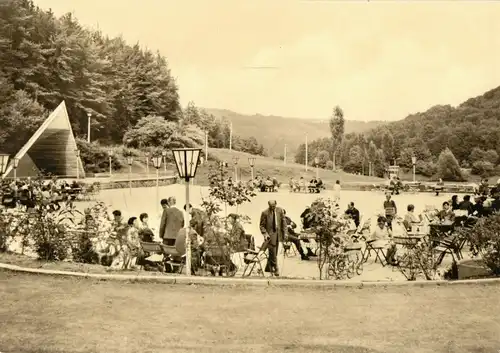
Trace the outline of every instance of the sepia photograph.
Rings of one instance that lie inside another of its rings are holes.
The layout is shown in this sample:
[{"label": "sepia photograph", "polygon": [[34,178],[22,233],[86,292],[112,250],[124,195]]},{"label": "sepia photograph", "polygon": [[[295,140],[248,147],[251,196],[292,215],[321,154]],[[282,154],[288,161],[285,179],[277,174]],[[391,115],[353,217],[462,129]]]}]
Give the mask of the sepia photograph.
[{"label": "sepia photograph", "polygon": [[0,0],[0,353],[200,353],[500,353],[500,1],[432,0]]}]

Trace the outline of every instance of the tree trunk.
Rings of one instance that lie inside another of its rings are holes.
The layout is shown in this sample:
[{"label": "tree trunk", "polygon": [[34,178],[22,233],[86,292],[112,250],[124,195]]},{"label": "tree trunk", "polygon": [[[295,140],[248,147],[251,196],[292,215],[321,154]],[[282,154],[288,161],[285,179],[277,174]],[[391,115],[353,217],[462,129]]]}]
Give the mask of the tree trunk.
[{"label": "tree trunk", "polygon": [[335,171],[336,169],[336,149],[333,154],[332,166],[332,170]]}]

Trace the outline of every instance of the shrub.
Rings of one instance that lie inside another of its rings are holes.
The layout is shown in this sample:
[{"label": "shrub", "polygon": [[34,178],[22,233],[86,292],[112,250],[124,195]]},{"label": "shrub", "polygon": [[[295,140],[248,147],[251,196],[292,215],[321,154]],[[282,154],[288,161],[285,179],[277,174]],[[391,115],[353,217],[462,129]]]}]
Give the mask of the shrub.
[{"label": "shrub", "polygon": [[436,164],[431,161],[417,161],[416,166],[416,174],[422,175],[428,177],[430,177],[437,173],[437,169]]},{"label": "shrub", "polygon": [[438,159],[437,166],[437,176],[445,181],[463,181],[464,179],[458,162],[450,149],[447,148],[441,152]]},{"label": "shrub", "polygon": [[[80,157],[82,161],[84,168],[86,172],[95,173],[102,173],[109,172],[109,148],[106,148],[100,145],[96,142],[89,143],[86,141],[81,139],[77,139],[77,145],[80,152]],[[123,166],[118,155],[115,152],[112,157],[112,170],[120,170]]]},{"label": "shrub", "polygon": [[[318,252],[318,267],[320,279],[327,279],[331,276],[338,278],[344,278],[348,270],[348,266],[336,266],[340,263],[344,264],[344,247],[346,243],[346,239],[342,236],[341,232],[347,224],[337,214],[335,204],[332,200],[319,198],[312,203],[310,207],[311,212],[307,216],[311,223],[311,228],[316,235],[319,247]],[[325,265],[328,265],[328,271],[325,271]]]},{"label": "shrub", "polygon": [[480,255],[488,268],[490,268],[494,275],[500,276],[500,214],[495,214],[488,217],[482,218],[479,219],[472,229],[464,229],[461,234],[461,235],[466,237],[469,241],[471,246],[470,249],[473,256]]},{"label": "shrub", "polygon": [[494,175],[495,169],[494,165],[491,163],[487,161],[477,161],[473,163],[471,173],[475,175],[479,175],[483,177],[488,177]]}]

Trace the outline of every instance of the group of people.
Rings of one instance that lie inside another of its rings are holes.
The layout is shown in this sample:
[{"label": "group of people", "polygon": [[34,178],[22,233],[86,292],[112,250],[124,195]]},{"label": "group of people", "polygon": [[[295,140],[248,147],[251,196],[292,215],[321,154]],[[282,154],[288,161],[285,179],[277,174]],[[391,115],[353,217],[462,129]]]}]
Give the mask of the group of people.
[{"label": "group of people", "polygon": [[251,187],[259,190],[262,192],[276,192],[279,190],[280,184],[276,177],[272,177],[267,176],[265,179],[260,176],[258,176],[251,180],[249,182]]},{"label": "group of people", "polygon": [[82,191],[82,185],[75,181],[69,183],[64,180],[53,179],[51,180],[35,180],[28,178],[24,180],[10,181],[3,179],[0,190],[1,196],[1,204],[7,208],[13,208],[20,206],[27,208],[34,208],[37,204],[37,200],[41,204],[56,210],[61,208],[60,202],[70,202],[78,198],[78,196]]},{"label": "group of people", "polygon": [[301,176],[298,180],[292,177],[289,181],[289,187],[291,192],[299,192],[320,193],[321,189],[325,189],[325,185],[319,176],[318,178],[314,177],[308,182]]}]

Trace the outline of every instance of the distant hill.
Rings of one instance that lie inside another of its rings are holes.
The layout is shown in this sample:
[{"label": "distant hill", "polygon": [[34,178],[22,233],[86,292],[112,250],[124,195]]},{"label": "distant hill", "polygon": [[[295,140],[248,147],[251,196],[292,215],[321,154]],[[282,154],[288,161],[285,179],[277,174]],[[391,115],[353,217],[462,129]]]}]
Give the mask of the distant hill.
[{"label": "distant hill", "polygon": [[[264,145],[270,156],[279,156],[283,154],[284,150],[284,145],[287,144],[288,152],[292,155],[300,143],[304,142],[306,132],[310,141],[321,138],[330,136],[328,120],[294,118],[277,116],[251,115],[240,114],[229,110],[205,108],[206,111],[218,118],[226,118],[232,122],[234,134],[245,138],[253,136]],[[360,133],[368,131],[385,123],[379,121],[367,122],[346,120],[346,133],[356,132]]]},{"label": "distant hill", "polygon": [[[394,141],[394,149],[393,154],[397,157],[405,155],[404,150],[410,148],[421,160],[430,157],[437,158],[443,149],[449,148],[463,167],[482,159],[479,152],[472,149],[480,149],[484,151],[493,151],[500,155],[500,86],[477,97],[469,99],[455,108],[449,105],[440,105],[432,107],[426,111],[410,115],[402,120],[385,124],[366,133],[378,146],[382,146],[384,131],[390,131]],[[500,160],[493,158],[490,162],[495,166]],[[406,157],[404,161],[399,162],[408,162]]]}]

